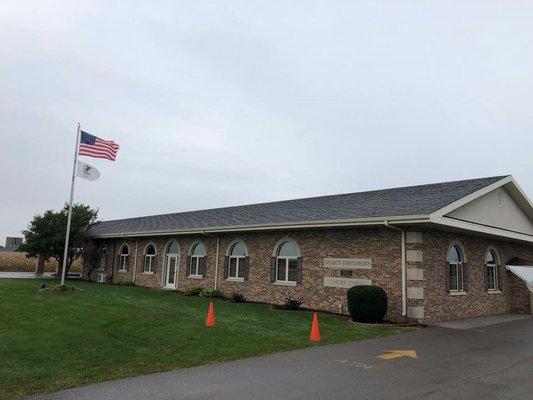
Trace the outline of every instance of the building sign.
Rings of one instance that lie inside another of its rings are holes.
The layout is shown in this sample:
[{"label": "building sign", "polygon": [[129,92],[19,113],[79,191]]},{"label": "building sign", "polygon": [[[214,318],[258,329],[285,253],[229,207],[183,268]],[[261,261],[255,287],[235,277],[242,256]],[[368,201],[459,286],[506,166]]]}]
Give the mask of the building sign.
[{"label": "building sign", "polygon": [[368,279],[355,279],[351,278],[329,277],[324,277],[324,286],[327,287],[346,288],[346,289],[350,288],[354,286],[365,285],[372,285],[372,280]]},{"label": "building sign", "polygon": [[324,258],[324,267],[335,269],[372,269],[372,259],[340,258]]}]

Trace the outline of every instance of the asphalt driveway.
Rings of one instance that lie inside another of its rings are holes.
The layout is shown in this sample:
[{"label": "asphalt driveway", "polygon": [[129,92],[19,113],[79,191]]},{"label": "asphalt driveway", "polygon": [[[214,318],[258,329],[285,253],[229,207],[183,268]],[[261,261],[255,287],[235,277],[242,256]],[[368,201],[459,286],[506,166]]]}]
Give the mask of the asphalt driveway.
[{"label": "asphalt driveway", "polygon": [[[210,399],[403,399],[532,399],[533,388],[533,318],[486,327],[464,330],[457,330],[440,327],[432,327],[386,338],[314,348],[177,371],[156,374],[87,386],[33,398],[40,399],[61,399],[138,400]],[[397,354],[385,350],[401,350]]]}]

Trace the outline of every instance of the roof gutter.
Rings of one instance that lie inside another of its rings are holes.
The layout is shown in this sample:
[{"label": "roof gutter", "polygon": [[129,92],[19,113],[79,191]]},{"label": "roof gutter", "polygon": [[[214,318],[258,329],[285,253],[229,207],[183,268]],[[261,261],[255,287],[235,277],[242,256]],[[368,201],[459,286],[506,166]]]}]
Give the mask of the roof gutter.
[{"label": "roof gutter", "polygon": [[402,295],[402,316],[406,317],[407,313],[407,300],[406,277],[406,233],[404,228],[400,228],[396,226],[391,225],[387,219],[384,222],[385,227],[401,232],[401,273]]},{"label": "roof gutter", "polygon": [[413,215],[409,216],[393,216],[385,218],[380,217],[372,218],[343,219],[339,220],[317,221],[309,221],[294,223],[270,224],[245,225],[226,227],[210,227],[202,229],[169,230],[151,231],[123,232],[107,234],[93,235],[92,238],[112,238],[125,237],[178,235],[211,234],[237,232],[266,231],[273,230],[289,230],[300,229],[323,228],[335,228],[365,226],[378,226],[383,225],[385,221],[392,221],[396,224],[408,224],[427,223],[431,221],[429,215]]}]

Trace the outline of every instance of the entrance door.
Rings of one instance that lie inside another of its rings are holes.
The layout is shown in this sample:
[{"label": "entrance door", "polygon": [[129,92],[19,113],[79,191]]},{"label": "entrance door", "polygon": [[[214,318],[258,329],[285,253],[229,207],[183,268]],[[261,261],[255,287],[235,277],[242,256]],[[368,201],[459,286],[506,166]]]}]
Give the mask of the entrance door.
[{"label": "entrance door", "polygon": [[176,255],[167,255],[165,283],[165,287],[172,288],[176,288],[178,267],[179,261],[179,257]]}]

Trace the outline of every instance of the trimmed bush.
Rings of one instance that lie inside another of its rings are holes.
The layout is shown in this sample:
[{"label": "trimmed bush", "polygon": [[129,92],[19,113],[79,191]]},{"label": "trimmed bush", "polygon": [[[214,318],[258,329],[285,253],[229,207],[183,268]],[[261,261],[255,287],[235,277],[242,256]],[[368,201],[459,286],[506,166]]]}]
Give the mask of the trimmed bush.
[{"label": "trimmed bush", "polygon": [[77,291],[84,292],[85,290],[74,286],[62,285],[64,286],[59,285],[55,285],[48,287],[45,285],[44,289],[41,285],[41,291],[52,292],[73,292]]},{"label": "trimmed bush", "polygon": [[376,323],[382,321],[387,312],[387,303],[388,301],[386,292],[380,286],[367,285],[363,286],[355,286],[350,288],[347,293],[348,309],[353,321],[367,323]]},{"label": "trimmed bush", "polygon": [[232,301],[235,303],[245,303],[246,301],[246,300],[243,294],[239,292],[235,291],[233,292],[232,293]]},{"label": "trimmed bush", "polygon": [[187,296],[198,296],[202,293],[203,289],[204,288],[200,287],[194,286],[196,287],[191,287],[185,290],[184,294]]},{"label": "trimmed bush", "polygon": [[286,298],[284,305],[285,308],[291,310],[298,310],[303,302],[298,299],[292,298]]},{"label": "trimmed bush", "polygon": [[136,286],[134,282],[132,281],[124,280],[126,281],[121,281],[117,283],[116,284],[116,285],[121,286]]},{"label": "trimmed bush", "polygon": [[221,290],[217,289],[203,289],[200,294],[200,296],[208,298],[220,298],[220,299],[224,298],[224,296]]}]

